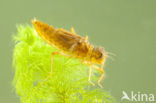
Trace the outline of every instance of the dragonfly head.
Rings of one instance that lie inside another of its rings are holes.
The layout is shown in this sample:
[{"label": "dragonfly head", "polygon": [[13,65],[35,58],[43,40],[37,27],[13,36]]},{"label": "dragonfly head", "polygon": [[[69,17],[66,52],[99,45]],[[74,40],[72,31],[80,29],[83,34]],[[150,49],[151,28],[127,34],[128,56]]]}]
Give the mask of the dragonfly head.
[{"label": "dragonfly head", "polygon": [[104,63],[104,62],[106,58],[107,54],[104,49],[103,47],[95,47],[92,49],[91,56],[91,61],[95,63],[100,64]]}]

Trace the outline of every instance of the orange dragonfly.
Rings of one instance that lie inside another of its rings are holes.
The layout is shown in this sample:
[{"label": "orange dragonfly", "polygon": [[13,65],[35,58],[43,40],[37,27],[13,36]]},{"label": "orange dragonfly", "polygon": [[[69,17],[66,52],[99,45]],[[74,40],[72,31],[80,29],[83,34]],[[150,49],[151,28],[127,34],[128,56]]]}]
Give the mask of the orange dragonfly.
[{"label": "orange dragonfly", "polygon": [[[75,32],[73,28],[71,28],[71,31],[67,31],[61,28],[54,28],[54,27],[39,21],[35,19],[31,21],[32,22],[34,26],[36,31],[39,35],[42,38],[48,43],[52,46],[59,49],[62,52],[53,52],[51,58],[51,71],[49,75],[44,81],[45,81],[52,76],[53,64],[53,56],[57,54],[59,55],[63,55],[69,57],[77,58],[84,64],[86,64],[90,66],[89,72],[89,76],[88,80],[92,85],[96,85],[91,81],[92,69],[94,68],[96,69],[102,73],[98,81],[98,84],[101,88],[102,86],[100,83],[104,76],[104,72],[103,68],[105,63],[108,52],[105,51],[103,47],[96,47],[89,43],[88,40],[88,36],[82,37]],[[96,64],[100,65],[100,67],[96,65]]]}]

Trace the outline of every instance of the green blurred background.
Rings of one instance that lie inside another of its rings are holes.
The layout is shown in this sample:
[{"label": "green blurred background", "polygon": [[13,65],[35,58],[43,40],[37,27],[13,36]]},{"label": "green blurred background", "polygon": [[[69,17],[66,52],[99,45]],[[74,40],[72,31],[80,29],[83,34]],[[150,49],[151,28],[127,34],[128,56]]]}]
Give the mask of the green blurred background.
[{"label": "green blurred background", "polygon": [[103,46],[107,50],[117,55],[113,56],[114,60],[108,59],[105,67],[106,77],[102,83],[105,90],[109,91],[116,100],[121,103],[121,98],[123,89],[128,93],[131,91],[145,93],[152,93],[156,95],[156,30],[156,0],[9,0],[0,0],[0,48],[1,46],[0,55],[0,102],[5,103],[19,103],[19,99],[15,92],[14,88],[12,86],[13,73],[12,66],[12,57],[14,44],[12,40],[12,34],[15,34],[17,32],[16,28],[16,24],[28,24],[32,25],[30,21],[32,19],[35,17],[38,19],[55,26],[67,29],[70,29],[70,27],[74,27],[77,33],[83,36],[88,35],[90,42],[98,46],[99,45]]}]

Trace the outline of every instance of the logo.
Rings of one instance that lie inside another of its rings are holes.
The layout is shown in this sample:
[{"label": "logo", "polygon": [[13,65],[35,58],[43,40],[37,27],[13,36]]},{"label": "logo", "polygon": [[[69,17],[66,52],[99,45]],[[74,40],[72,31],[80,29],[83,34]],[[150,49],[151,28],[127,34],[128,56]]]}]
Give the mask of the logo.
[{"label": "logo", "polygon": [[130,94],[128,94],[124,91],[122,91],[122,95],[123,95],[121,98],[122,102],[123,100],[132,101],[144,101],[149,102],[147,101],[152,102],[154,101],[154,94],[150,93],[152,94],[148,94],[139,92],[135,93],[134,91],[131,91]]}]

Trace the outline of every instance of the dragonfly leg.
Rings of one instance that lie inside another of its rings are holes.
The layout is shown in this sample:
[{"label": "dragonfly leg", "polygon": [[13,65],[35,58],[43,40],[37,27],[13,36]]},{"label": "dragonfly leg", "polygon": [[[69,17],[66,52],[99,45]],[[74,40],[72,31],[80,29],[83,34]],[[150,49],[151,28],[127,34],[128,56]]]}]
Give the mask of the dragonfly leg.
[{"label": "dragonfly leg", "polygon": [[88,82],[92,84],[94,86],[96,85],[91,81],[92,69],[93,69],[90,65],[89,71],[89,75]]},{"label": "dragonfly leg", "polygon": [[46,76],[48,77],[44,79],[40,84],[41,85],[43,85],[46,81],[52,77],[53,67],[53,61],[54,55],[59,55],[61,53],[57,52],[52,52],[51,57],[51,70],[48,76]]},{"label": "dragonfly leg", "polygon": [[[51,78],[53,69],[53,59],[54,55],[59,54],[61,53],[58,52],[53,52],[51,56],[51,70],[48,76],[46,76],[48,77],[44,79],[44,80],[37,84],[37,86],[38,84],[41,88],[42,86],[47,80]],[[36,86],[32,88],[29,92],[27,96],[28,99],[30,93],[34,93],[32,92],[38,87]]]},{"label": "dragonfly leg", "polygon": [[98,81],[98,85],[102,88],[103,87],[100,82],[101,82],[104,77],[104,75],[103,64],[100,69],[99,67],[95,65],[91,66],[96,69],[102,73]]},{"label": "dragonfly leg", "polygon": [[72,33],[76,34],[76,33],[73,27],[70,28],[72,29],[70,29]]},{"label": "dragonfly leg", "polygon": [[85,42],[88,42],[88,35],[86,35],[85,38]]}]

